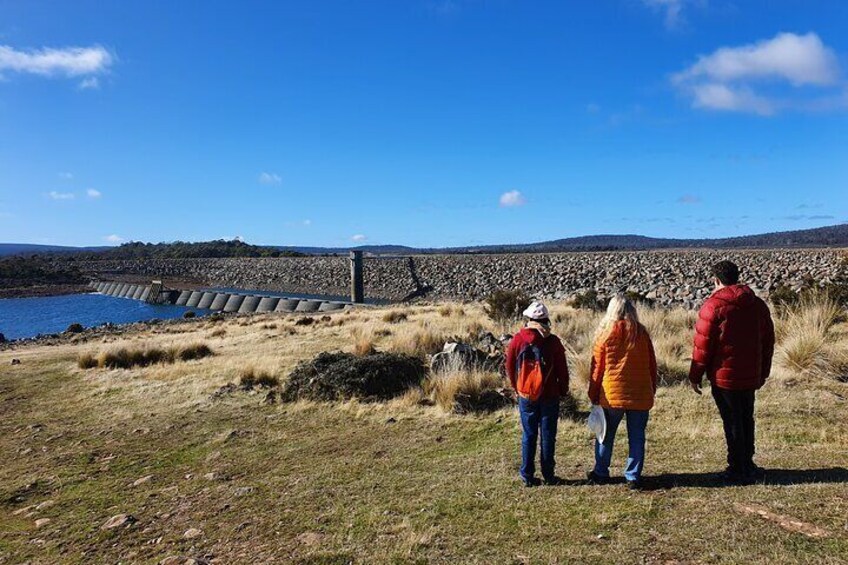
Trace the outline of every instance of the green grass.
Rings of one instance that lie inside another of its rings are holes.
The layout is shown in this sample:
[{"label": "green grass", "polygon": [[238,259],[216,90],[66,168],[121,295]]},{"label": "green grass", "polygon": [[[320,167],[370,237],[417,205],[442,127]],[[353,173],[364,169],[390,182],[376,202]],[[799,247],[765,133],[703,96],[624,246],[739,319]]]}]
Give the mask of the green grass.
[{"label": "green grass", "polygon": [[[261,396],[241,392],[216,402],[207,398],[214,388],[186,399],[165,387],[156,395],[135,394],[131,379],[146,380],[144,374],[106,373],[96,376],[76,368],[76,353],[42,348],[11,369],[6,354],[0,354],[0,407],[0,448],[5,455],[0,466],[0,563],[71,563],[112,562],[157,563],[169,555],[200,557],[212,555],[222,563],[290,562],[313,563],[454,563],[634,563],[842,563],[848,554],[846,519],[848,483],[848,428],[837,423],[848,421],[847,385],[820,380],[787,390],[772,382],[758,398],[758,461],[769,469],[787,469],[774,482],[750,487],[714,488],[706,475],[723,467],[724,448],[719,419],[708,395],[697,397],[681,386],[661,390],[649,427],[647,477],[665,476],[659,489],[632,494],[620,484],[600,487],[578,484],[591,465],[591,437],[582,422],[561,421],[557,449],[558,473],[572,484],[524,490],[517,481],[519,423],[511,410],[484,416],[437,416],[432,410],[386,405],[365,406],[329,404],[261,405]],[[814,540],[733,508],[735,503],[756,504],[828,530],[830,537]],[[103,531],[99,526],[119,512],[131,514],[139,521],[131,528]],[[617,472],[626,458],[626,434],[620,433],[614,463]],[[13,511],[48,500],[56,504],[28,517]],[[20,503],[8,500],[36,480],[38,485]],[[183,539],[189,527],[204,531],[200,538]],[[33,522],[44,516],[52,521],[37,530]],[[149,474],[153,479],[137,487],[131,483]]]}]

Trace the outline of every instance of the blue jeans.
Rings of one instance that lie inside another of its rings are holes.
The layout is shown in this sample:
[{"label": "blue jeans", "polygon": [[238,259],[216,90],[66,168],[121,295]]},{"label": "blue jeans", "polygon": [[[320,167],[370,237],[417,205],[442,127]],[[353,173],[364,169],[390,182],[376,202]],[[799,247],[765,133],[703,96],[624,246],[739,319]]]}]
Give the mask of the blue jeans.
[{"label": "blue jeans", "polygon": [[526,481],[532,479],[535,474],[535,456],[537,442],[541,428],[541,467],[542,475],[547,481],[554,478],[555,459],[554,455],[559,411],[559,399],[532,402],[527,399],[519,397],[518,403],[523,432],[522,439],[522,463],[520,471],[521,478]]},{"label": "blue jeans", "polygon": [[645,432],[649,417],[649,410],[628,410],[603,408],[607,424],[606,434],[603,444],[595,440],[595,461],[594,472],[597,476],[608,478],[616,432],[622,418],[626,416],[629,447],[629,452],[624,475],[626,480],[633,481],[640,479],[644,463],[646,436]]}]

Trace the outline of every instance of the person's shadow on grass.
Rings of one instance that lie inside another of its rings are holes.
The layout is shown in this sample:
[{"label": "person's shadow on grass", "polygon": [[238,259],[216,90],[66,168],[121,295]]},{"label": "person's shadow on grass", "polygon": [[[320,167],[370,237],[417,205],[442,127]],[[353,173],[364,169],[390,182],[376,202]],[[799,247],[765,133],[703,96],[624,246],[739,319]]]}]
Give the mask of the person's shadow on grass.
[{"label": "person's shadow on grass", "polygon": [[[848,483],[848,469],[840,467],[832,468],[808,469],[785,469],[767,468],[765,478],[754,484],[775,485],[789,485],[823,483]],[[665,474],[642,477],[642,490],[663,490],[684,487],[715,488],[724,487],[728,485],[721,481],[717,473],[667,473]]]}]

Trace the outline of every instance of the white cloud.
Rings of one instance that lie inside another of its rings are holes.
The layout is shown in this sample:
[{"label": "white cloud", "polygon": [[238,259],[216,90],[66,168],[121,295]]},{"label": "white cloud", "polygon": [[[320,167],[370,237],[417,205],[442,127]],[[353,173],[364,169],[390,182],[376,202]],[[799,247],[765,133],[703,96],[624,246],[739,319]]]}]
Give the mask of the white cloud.
[{"label": "white cloud", "polygon": [[99,198],[103,195],[102,194],[101,192],[93,188],[88,188],[86,191],[87,196],[94,199]]},{"label": "white cloud", "polygon": [[111,234],[111,235],[106,236],[103,238],[106,242],[119,244],[125,241],[121,236],[115,234]]},{"label": "white cloud", "polygon": [[305,219],[302,221],[302,225],[306,227],[308,227],[312,225],[312,221],[309,219]]},{"label": "white cloud", "polygon": [[684,0],[642,0],[646,5],[664,13],[664,24],[667,29],[678,29],[684,22],[682,13]]},{"label": "white cloud", "polygon": [[0,71],[8,71],[33,74],[48,77],[56,76],[75,77],[91,75],[106,72],[114,61],[114,57],[104,48],[100,46],[87,47],[47,48],[32,50],[18,50],[7,45],[0,45]]},{"label": "white cloud", "polygon": [[72,180],[74,176],[71,172],[62,172],[57,174],[59,177],[65,180]]},{"label": "white cloud", "polygon": [[352,241],[357,242],[363,242],[367,240],[366,236],[362,234],[356,234],[351,237]]},{"label": "white cloud", "polygon": [[[714,110],[744,112],[770,116],[782,108],[812,108],[825,105],[814,97],[811,101],[809,87],[823,88],[840,86],[840,71],[837,57],[814,32],[803,35],[782,32],[771,39],[737,47],[723,47],[708,55],[702,56],[690,67],[672,76],[672,83],[690,98],[693,107]],[[788,87],[791,96],[794,90],[795,97],[780,99],[764,91],[764,85],[776,85]],[[803,93],[797,87],[808,87]]]},{"label": "white cloud", "polygon": [[280,176],[276,173],[262,172],[258,177],[258,183],[266,185],[272,185],[281,184],[282,180]]},{"label": "white cloud", "polygon": [[673,78],[677,83],[700,79],[715,82],[745,81],[759,79],[775,79],[789,81],[793,86],[810,85],[825,86],[834,84],[839,79],[839,70],[837,58],[831,49],[827,48],[816,34],[797,35],[792,33],[781,33],[771,39],[737,47],[723,47],[706,56],[700,56],[696,63]]},{"label": "white cloud", "polygon": [[90,77],[83,79],[78,85],[79,90],[96,90],[100,88],[99,78],[95,77]]},{"label": "white cloud", "polygon": [[526,204],[526,200],[520,191],[516,190],[512,190],[504,193],[500,196],[499,202],[501,207],[514,207],[521,206]]},{"label": "white cloud", "polygon": [[60,192],[56,191],[52,191],[48,193],[49,197],[54,200],[67,200],[74,199],[75,195],[72,193]]}]

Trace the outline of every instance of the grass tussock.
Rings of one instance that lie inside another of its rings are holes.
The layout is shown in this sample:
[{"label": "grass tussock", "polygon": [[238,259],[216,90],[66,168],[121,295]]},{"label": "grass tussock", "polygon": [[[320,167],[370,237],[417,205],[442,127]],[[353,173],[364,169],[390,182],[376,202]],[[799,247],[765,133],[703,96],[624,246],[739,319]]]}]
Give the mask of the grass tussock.
[{"label": "grass tussock", "polygon": [[835,338],[834,331],[838,324],[845,321],[845,312],[841,306],[827,295],[820,294],[801,297],[797,304],[781,309],[776,321],[776,332],[778,340],[775,357],[775,366],[782,377],[805,377],[814,376],[844,380],[848,369],[848,349],[844,341]]},{"label": "grass tussock", "polygon": [[201,359],[213,355],[211,348],[201,342],[184,346],[163,348],[159,347],[135,347],[123,346],[100,352],[96,355],[88,352],[79,355],[77,363],[78,367],[82,369],[100,368],[111,369],[130,369],[140,367],[145,367],[157,364],[171,364],[177,361],[187,361]]},{"label": "grass tussock", "polygon": [[408,320],[408,313],[401,311],[393,310],[388,312],[387,312],[382,316],[382,320],[387,323],[395,324]]},{"label": "grass tussock", "polygon": [[423,394],[443,410],[447,412],[460,413],[481,412],[496,410],[510,404],[510,400],[501,393],[507,383],[496,373],[473,370],[448,371],[434,375],[425,380],[422,388]]},{"label": "grass tussock", "polygon": [[280,385],[279,378],[266,371],[258,370],[253,367],[246,367],[239,373],[239,383],[242,388],[252,388],[256,387],[265,388],[274,388]]}]

